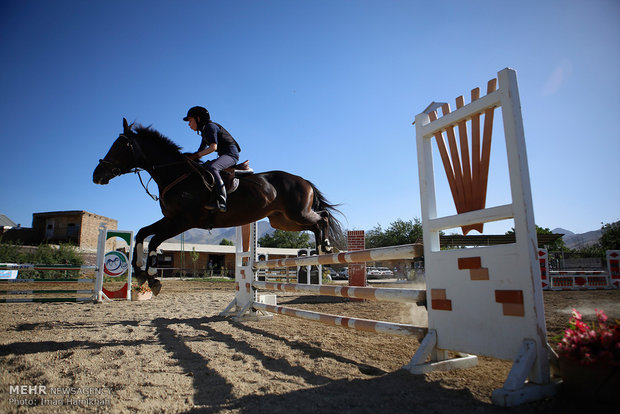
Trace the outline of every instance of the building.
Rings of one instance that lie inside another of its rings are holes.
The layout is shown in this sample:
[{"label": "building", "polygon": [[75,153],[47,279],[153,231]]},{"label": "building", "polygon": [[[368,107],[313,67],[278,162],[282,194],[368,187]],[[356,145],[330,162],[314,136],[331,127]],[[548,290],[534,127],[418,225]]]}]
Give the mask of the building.
[{"label": "building", "polygon": [[[193,244],[184,243],[164,242],[158,248],[158,275],[162,277],[173,277],[191,275],[198,277],[210,276],[212,269],[214,275],[234,277],[235,259],[235,246],[227,245]],[[277,259],[297,256],[298,248],[274,248],[258,247],[258,254],[269,259]],[[145,243],[145,250],[148,250],[148,243]]]},{"label": "building", "polygon": [[[0,237],[3,242],[10,242],[19,243],[25,246],[34,246],[46,243],[51,244],[71,243],[77,246],[81,253],[86,264],[94,264],[96,260],[96,253],[98,241],[99,228],[101,224],[105,224],[109,230],[117,230],[117,220],[80,210],[74,211],[65,211],[33,213],[32,229],[19,226],[10,226],[6,223],[13,223],[8,219],[2,221],[3,225],[0,228]],[[108,241],[107,248],[111,249],[115,248],[114,241]]]},{"label": "building", "polygon": [[42,238],[43,242],[56,244],[61,243],[74,243],[81,249],[86,251],[97,249],[99,229],[100,225],[105,224],[108,230],[116,230],[118,225],[118,221],[113,219],[88,212],[76,210],[78,211],[62,211],[56,212],[34,213],[32,228],[37,235]]}]

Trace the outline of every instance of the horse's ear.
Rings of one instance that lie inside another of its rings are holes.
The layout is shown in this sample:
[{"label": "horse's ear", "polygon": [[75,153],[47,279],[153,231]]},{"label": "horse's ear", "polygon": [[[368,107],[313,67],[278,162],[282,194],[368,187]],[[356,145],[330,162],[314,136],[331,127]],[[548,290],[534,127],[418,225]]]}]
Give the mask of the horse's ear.
[{"label": "horse's ear", "polygon": [[127,121],[124,117],[123,120],[123,129],[125,133],[129,131],[129,126]]}]

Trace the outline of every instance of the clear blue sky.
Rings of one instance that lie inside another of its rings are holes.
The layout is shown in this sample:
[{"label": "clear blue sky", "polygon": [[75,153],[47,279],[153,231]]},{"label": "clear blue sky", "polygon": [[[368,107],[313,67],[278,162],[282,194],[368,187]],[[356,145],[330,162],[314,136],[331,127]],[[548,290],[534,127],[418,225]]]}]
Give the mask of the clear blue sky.
[{"label": "clear blue sky", "polygon": [[[342,203],[345,228],[369,230],[378,224],[385,228],[398,219],[421,218],[413,118],[432,101],[451,102],[478,86],[485,90],[486,82],[507,66],[517,70],[525,129],[536,221],[541,227],[561,227],[581,233],[620,219],[620,136],[617,120],[620,109],[620,3],[616,0],[508,1],[187,1],[68,1],[1,0],[0,5],[0,144],[0,213],[29,228],[33,212],[84,210],[119,220],[119,228],[134,231],[161,218],[158,204],[149,199],[132,173],[101,187],[92,183],[92,171],[122,130],[122,118],[152,126],[190,152],[196,150],[200,140],[181,119],[191,105],[202,105],[240,141],[243,156],[258,171],[282,169],[313,181],[333,203]],[[490,184],[489,202],[496,199],[508,183]],[[491,166],[491,181],[502,177],[502,158]],[[440,198],[441,208],[454,209],[448,193]]]}]

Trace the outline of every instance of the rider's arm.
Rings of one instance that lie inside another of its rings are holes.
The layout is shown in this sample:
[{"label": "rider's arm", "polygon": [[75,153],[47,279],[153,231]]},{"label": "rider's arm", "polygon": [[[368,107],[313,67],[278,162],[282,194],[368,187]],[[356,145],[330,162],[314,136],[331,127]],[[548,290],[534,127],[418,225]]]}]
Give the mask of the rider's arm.
[{"label": "rider's arm", "polygon": [[217,145],[216,143],[212,143],[207,147],[201,151],[200,151],[196,153],[197,157],[197,158],[201,158],[201,157],[209,154],[217,150]]},{"label": "rider's arm", "polygon": [[195,155],[198,159],[217,150],[217,139],[219,128],[213,123],[208,123],[204,128],[202,132],[202,139],[203,137],[201,148],[204,144],[205,147],[198,150]]}]

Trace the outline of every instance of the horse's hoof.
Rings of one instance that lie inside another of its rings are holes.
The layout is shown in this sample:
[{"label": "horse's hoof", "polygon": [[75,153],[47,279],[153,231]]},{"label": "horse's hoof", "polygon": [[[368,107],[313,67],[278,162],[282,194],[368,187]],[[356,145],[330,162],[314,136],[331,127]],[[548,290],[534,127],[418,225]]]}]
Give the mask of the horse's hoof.
[{"label": "horse's hoof", "polygon": [[336,249],[330,245],[324,245],[319,247],[319,254],[331,254],[339,252]]},{"label": "horse's hoof", "polygon": [[162,286],[160,281],[157,279],[153,279],[155,278],[151,279],[153,280],[149,279],[149,287],[151,290],[154,296],[156,296],[158,295],[160,291]]}]

